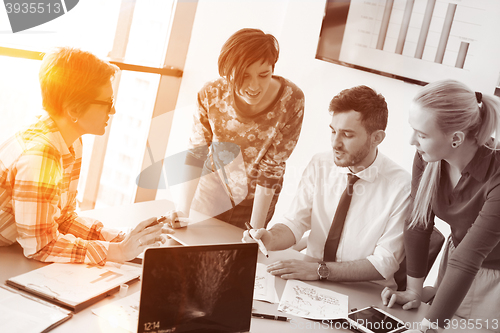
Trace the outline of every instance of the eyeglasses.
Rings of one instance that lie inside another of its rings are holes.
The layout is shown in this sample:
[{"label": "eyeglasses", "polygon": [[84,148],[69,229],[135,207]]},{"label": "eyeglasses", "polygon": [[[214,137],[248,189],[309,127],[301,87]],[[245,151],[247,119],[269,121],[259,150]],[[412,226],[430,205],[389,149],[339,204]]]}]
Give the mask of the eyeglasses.
[{"label": "eyeglasses", "polygon": [[108,113],[110,113],[115,107],[115,101],[114,99],[110,101],[94,100],[93,100],[89,103],[92,104],[107,105],[108,107]]}]

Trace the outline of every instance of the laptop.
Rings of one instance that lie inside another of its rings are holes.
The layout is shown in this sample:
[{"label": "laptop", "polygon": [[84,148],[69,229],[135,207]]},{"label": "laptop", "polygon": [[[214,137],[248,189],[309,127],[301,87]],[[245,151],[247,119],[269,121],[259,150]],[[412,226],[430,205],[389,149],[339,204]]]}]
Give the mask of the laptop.
[{"label": "laptop", "polygon": [[258,245],[254,243],[235,243],[229,244],[153,248],[147,249],[144,255],[138,326],[138,333],[169,332],[248,332],[250,328],[254,285],[258,251]]}]

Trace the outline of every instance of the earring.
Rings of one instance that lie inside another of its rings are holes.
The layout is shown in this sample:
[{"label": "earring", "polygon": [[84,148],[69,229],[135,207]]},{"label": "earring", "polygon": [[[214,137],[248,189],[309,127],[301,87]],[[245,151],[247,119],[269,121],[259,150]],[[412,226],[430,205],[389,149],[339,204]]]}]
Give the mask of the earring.
[{"label": "earring", "polygon": [[78,122],[78,118],[71,118],[71,121],[76,124]]},{"label": "earring", "polygon": [[457,142],[453,142],[452,145],[453,148],[457,148],[458,147],[458,143]]}]

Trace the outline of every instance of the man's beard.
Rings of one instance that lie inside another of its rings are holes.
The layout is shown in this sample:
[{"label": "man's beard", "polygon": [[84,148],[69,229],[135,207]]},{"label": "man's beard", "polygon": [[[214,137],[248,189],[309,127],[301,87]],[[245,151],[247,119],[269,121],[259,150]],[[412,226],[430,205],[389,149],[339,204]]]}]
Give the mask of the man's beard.
[{"label": "man's beard", "polygon": [[334,162],[337,166],[342,167],[356,166],[357,165],[369,154],[370,150],[369,138],[368,138],[364,145],[358,150],[354,153],[352,154],[347,152],[343,150],[340,150],[340,152],[344,153],[346,157],[342,159],[342,161],[338,160],[335,155],[335,148],[334,151]]}]

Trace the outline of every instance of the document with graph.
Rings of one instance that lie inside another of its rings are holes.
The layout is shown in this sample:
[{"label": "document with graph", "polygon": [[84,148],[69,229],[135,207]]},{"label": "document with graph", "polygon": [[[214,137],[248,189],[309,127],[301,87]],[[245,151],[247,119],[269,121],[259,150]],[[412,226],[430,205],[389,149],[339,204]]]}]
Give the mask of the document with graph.
[{"label": "document with graph", "polygon": [[348,296],[327,289],[321,288],[296,280],[287,280],[287,282],[279,304],[278,310],[286,313],[305,318],[318,320],[347,318],[348,312]]},{"label": "document with graph", "polygon": [[119,286],[124,283],[128,283],[138,279],[141,274],[142,270],[141,266],[132,264],[120,264],[109,262],[102,266],[83,264],[68,264],[54,263],[18,276],[8,279],[7,284],[13,287],[23,290],[39,297],[77,312],[113,293],[119,290]]}]

